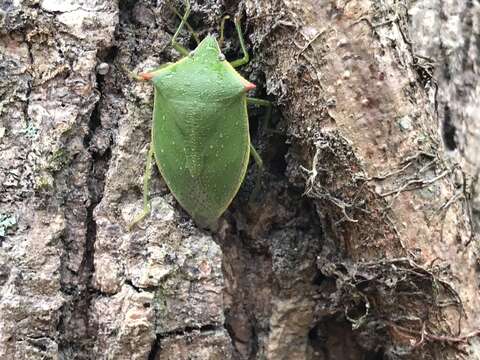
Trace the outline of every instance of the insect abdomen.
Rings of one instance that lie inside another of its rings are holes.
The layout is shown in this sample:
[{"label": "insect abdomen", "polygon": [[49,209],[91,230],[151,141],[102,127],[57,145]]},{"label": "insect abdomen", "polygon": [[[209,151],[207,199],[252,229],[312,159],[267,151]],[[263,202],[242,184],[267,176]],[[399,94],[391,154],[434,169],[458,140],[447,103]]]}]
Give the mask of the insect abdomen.
[{"label": "insect abdomen", "polygon": [[[217,106],[214,112],[204,112],[195,118],[191,112],[187,111],[187,117],[179,118],[180,109],[175,107],[174,103],[159,103],[155,110],[153,132],[153,142],[157,164],[169,188],[185,210],[199,223],[212,223],[224,212],[237,192],[244,177],[248,163],[249,151],[249,133],[245,99],[229,104],[229,108],[221,110]],[[209,118],[201,117],[206,114]]]}]

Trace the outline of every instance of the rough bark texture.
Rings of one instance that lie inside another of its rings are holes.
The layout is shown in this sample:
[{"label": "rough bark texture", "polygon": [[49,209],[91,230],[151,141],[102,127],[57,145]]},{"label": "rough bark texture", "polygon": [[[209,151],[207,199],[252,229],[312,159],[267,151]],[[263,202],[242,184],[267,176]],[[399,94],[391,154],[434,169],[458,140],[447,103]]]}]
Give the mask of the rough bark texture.
[{"label": "rough bark texture", "polygon": [[[480,359],[480,312],[478,253],[480,139],[478,67],[479,63],[480,5],[477,1],[433,0],[294,0],[192,1],[191,25],[202,35],[216,31],[223,13],[241,16],[252,61],[240,71],[258,86],[256,96],[270,99],[275,106],[271,132],[261,130],[261,111],[251,110],[253,140],[267,164],[260,197],[251,200],[254,178],[250,173],[216,233],[198,229],[173,198],[156,172],[152,183],[153,213],[132,232],[126,228],[142,207],[141,187],[151,119],[152,86],[130,80],[126,69],[141,71],[178,58],[169,41],[179,21],[163,1],[53,0],[0,1],[0,359],[412,359]],[[225,52],[229,60],[240,56],[233,25],[227,22]],[[196,44],[186,31],[180,40],[191,48]]]}]

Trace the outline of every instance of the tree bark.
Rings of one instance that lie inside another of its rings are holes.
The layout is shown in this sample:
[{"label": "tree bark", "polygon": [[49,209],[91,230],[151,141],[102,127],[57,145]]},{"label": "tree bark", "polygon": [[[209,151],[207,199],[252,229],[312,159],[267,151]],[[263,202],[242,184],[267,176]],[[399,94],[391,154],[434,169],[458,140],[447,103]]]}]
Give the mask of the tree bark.
[{"label": "tree bark", "polygon": [[[480,358],[480,312],[478,252],[480,141],[478,66],[479,62],[480,4],[474,1],[436,0],[291,0],[193,1],[190,23],[201,37],[217,30],[223,14],[239,15],[252,60],[239,71],[257,85],[255,96],[273,101],[273,119],[264,127],[262,110],[250,109],[252,140],[267,165],[259,198],[251,199],[256,176],[253,168],[215,233],[199,229],[179,206],[156,171],[152,180],[152,214],[131,232],[127,226],[142,209],[142,178],[150,134],[153,92],[150,84],[132,81],[126,69],[139,72],[179,58],[169,43],[179,21],[164,1],[48,0],[0,1],[0,287],[0,358],[5,359],[471,359]],[[241,54],[233,25],[227,21],[224,51],[229,60]],[[187,47],[194,47],[193,37],[185,31],[179,40]],[[182,1],[175,4],[182,13]]]}]

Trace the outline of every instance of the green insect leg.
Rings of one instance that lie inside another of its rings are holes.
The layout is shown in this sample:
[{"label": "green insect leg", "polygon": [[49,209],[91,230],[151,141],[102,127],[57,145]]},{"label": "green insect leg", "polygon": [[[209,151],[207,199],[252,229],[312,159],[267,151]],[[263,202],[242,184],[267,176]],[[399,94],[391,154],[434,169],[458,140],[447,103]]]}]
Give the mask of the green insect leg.
[{"label": "green insect leg", "polygon": [[271,118],[271,114],[272,106],[271,102],[267,100],[256,98],[247,98],[247,103],[250,104],[265,107],[266,109],[265,119],[268,123],[269,122]]},{"label": "green insect leg", "polygon": [[236,29],[239,39],[241,47],[243,53],[243,57],[239,59],[232,61],[230,64],[235,68],[245,64],[249,62],[249,55],[245,45],[243,36],[241,28],[240,21],[238,17],[236,17],[235,20],[235,25]]},{"label": "green insect leg", "polygon": [[220,37],[218,41],[219,47],[222,48],[224,40],[224,31],[225,21],[231,17],[228,15],[227,15],[223,17],[220,24]]},{"label": "green insect leg", "polygon": [[[255,161],[257,165],[257,169],[255,187],[253,193],[252,191],[251,199],[257,199],[260,191],[261,179],[264,171],[264,167],[263,162],[260,156],[253,146],[250,143],[250,150],[251,154]],[[247,98],[247,103],[258,106],[266,107],[266,111],[262,129],[265,129],[270,121],[272,105],[270,101],[265,100],[256,98]]]},{"label": "green insect leg", "polygon": [[171,41],[172,46],[182,55],[184,56],[188,56],[189,52],[188,50],[179,43],[177,42],[177,38],[180,32],[183,28],[187,22],[190,12],[190,2],[189,0],[185,0],[185,6],[186,6],[184,15],[183,16],[181,22],[174,35]]},{"label": "green insect leg", "polygon": [[250,146],[250,153],[256,163],[257,167],[255,177],[255,186],[253,191],[251,195],[250,196],[250,201],[257,199],[258,199],[260,193],[261,187],[261,181],[264,170],[264,166],[263,161],[258,153],[255,149],[251,143]]},{"label": "green insect leg", "polygon": [[[264,127],[270,122],[271,116],[271,110],[272,106],[270,101],[256,98],[247,98],[247,103],[250,104],[266,107],[266,112],[264,120]],[[253,147],[250,143],[250,145],[251,153],[253,157],[259,168],[263,170],[263,162],[261,158],[257,152]]]},{"label": "green insect leg", "polygon": [[[187,20],[185,20],[185,24],[188,29],[192,34],[197,44],[197,46],[200,42],[199,38],[197,34],[193,29],[191,25],[189,24]],[[167,3],[168,6],[171,10],[173,12],[182,20],[183,18],[181,14],[179,12],[170,2],[170,0],[168,0]]]},{"label": "green insect leg", "polygon": [[254,145],[250,144],[250,148],[251,154],[255,161],[259,170],[263,170],[264,168],[263,160],[262,160],[260,156],[256,150],[253,146]]},{"label": "green insect leg", "polygon": [[137,216],[129,226],[130,231],[135,225],[141,221],[150,213],[151,209],[151,205],[149,199],[149,192],[150,184],[152,169],[152,160],[154,153],[153,145],[151,142],[147,156],[146,161],[146,166],[144,175],[143,180],[143,209],[142,213]]},{"label": "green insect leg", "polygon": [[272,105],[270,101],[262,99],[254,98],[247,98],[247,104],[253,104],[251,105],[261,106],[266,108],[263,124],[261,128],[262,132],[269,131],[270,127],[271,114],[272,110]]},{"label": "green insect leg", "polygon": [[129,69],[122,65],[123,70],[127,73],[130,78],[137,81],[147,81],[151,79],[155,74],[155,72],[156,72],[172,64],[169,62],[164,64],[163,64],[154,69],[138,74],[131,71]]},{"label": "green insect leg", "polygon": [[124,71],[126,72],[129,78],[138,81],[143,81],[146,79],[144,79],[139,75],[138,74],[133,72],[128,69],[125,65],[122,64],[120,65],[123,70]]}]

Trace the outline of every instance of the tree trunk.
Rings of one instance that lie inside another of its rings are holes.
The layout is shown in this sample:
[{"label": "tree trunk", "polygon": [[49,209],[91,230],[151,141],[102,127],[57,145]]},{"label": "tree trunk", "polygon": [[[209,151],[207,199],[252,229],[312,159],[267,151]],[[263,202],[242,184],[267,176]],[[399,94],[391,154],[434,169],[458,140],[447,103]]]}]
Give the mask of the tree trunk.
[{"label": "tree trunk", "polygon": [[[201,37],[217,30],[223,14],[240,15],[252,61],[239,70],[258,87],[254,95],[273,101],[273,118],[264,127],[262,110],[250,110],[251,136],[266,165],[260,196],[251,199],[256,177],[253,168],[216,232],[199,230],[174,199],[156,171],[152,180],[152,214],[130,232],[127,226],[142,209],[142,179],[150,135],[153,92],[150,84],[132,81],[126,69],[139,72],[179,58],[169,43],[179,21],[164,1],[54,0],[0,1],[0,193],[0,359],[280,359],[480,359],[480,310],[478,252],[480,139],[478,67],[479,63],[480,5],[477,1],[433,0],[291,0],[193,1],[190,23]],[[233,25],[227,21],[224,49],[227,59],[239,58],[240,51]],[[196,46],[192,36],[184,31],[179,40],[189,48]]]}]

